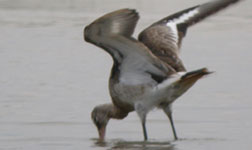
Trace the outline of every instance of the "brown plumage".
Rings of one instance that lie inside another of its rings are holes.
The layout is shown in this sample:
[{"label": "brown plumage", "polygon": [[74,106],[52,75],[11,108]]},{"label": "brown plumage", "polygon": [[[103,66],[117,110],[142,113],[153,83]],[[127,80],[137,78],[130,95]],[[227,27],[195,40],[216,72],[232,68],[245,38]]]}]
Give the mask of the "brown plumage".
[{"label": "brown plumage", "polygon": [[[193,25],[211,15],[234,3],[238,2],[240,0],[218,0],[210,2],[204,4],[195,6],[181,11],[164,18],[154,23],[149,27],[142,31],[139,35],[139,40],[143,43],[158,57],[165,62],[169,64],[177,71],[184,71],[186,70],[181,60],[178,55],[179,54],[179,50],[181,46],[182,40],[185,36],[188,27]],[[167,25],[167,23],[176,19],[182,16],[187,13],[194,11],[195,10],[199,11],[199,13],[196,13],[188,18],[182,22],[178,23],[175,26],[178,33],[174,33],[171,26]],[[174,36],[178,36],[178,40],[175,40]]]}]

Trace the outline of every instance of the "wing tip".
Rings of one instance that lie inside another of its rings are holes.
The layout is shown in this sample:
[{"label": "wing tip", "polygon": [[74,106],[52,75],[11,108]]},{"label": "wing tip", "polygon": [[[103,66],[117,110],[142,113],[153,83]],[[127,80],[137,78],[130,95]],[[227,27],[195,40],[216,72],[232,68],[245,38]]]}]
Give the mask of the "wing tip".
[{"label": "wing tip", "polygon": [[84,40],[88,42],[91,42],[95,39],[91,39],[91,36],[95,35],[96,37],[99,34],[103,33],[103,35],[113,34],[119,34],[123,35],[127,37],[131,36],[133,33],[137,22],[139,18],[139,15],[136,9],[127,8],[123,8],[123,9],[116,10],[106,14],[93,21],[93,22],[85,27],[83,32]]}]

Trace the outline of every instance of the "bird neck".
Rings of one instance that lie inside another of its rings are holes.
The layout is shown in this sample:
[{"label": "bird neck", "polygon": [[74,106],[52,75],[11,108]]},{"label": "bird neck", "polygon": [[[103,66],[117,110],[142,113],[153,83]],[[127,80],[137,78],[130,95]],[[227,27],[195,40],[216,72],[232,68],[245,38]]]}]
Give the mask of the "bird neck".
[{"label": "bird neck", "polygon": [[128,112],[122,110],[117,107],[111,103],[112,104],[105,104],[103,105],[104,109],[106,109],[108,112],[108,117],[110,118],[117,119],[121,119],[125,118],[128,114]]},{"label": "bird neck", "polygon": [[121,119],[125,118],[128,114],[130,112],[127,112],[123,110],[122,110],[114,105],[112,104],[110,104],[110,108],[109,111],[110,109],[109,113],[109,117],[115,119]]}]

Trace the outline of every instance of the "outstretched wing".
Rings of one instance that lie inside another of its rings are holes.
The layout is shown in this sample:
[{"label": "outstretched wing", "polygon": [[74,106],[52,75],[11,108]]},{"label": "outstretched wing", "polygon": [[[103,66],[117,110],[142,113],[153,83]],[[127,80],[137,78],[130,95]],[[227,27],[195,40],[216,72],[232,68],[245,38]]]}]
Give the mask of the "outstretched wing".
[{"label": "outstretched wing", "polygon": [[138,14],[135,10],[131,9],[120,9],[107,14],[97,19],[89,25],[85,27],[84,32],[84,39],[88,42],[92,43],[97,46],[102,48],[110,54],[113,58],[115,62],[121,62],[123,57],[120,51],[121,50],[117,50],[113,49],[106,45],[106,40],[114,35],[119,35],[127,37],[131,37],[134,31],[137,22],[139,18]]},{"label": "outstretched wing", "polygon": [[118,10],[111,13],[107,14],[96,20],[85,28],[84,33],[84,37],[86,41],[94,44],[100,47],[109,53],[112,57],[114,61],[114,66],[112,72],[120,73],[120,80],[128,82],[125,84],[139,84],[148,82],[153,81],[156,83],[161,82],[170,74],[175,73],[175,71],[168,65],[161,61],[142,43],[131,37],[138,19],[139,17],[135,10],[127,9],[121,9],[123,10]]},{"label": "outstretched wing", "polygon": [[85,27],[84,32],[84,38],[85,40],[94,44],[98,44],[97,37],[102,36],[104,37],[105,36],[113,34],[119,34],[124,36],[129,37],[133,34],[135,27],[139,18],[139,16],[137,12],[135,10],[131,9],[119,9],[121,10],[114,11],[103,16],[97,19],[89,25]]},{"label": "outstretched wing", "polygon": [[238,2],[240,0],[217,0],[210,2],[204,4],[195,6],[181,11],[162,19],[159,21],[153,24],[149,27],[140,33],[139,37],[139,41],[143,42],[154,54],[164,61],[170,65],[177,71],[184,71],[185,69],[181,60],[180,60],[178,55],[182,40],[183,36],[184,38],[188,27],[204,19],[209,16],[230,5],[230,4]]}]

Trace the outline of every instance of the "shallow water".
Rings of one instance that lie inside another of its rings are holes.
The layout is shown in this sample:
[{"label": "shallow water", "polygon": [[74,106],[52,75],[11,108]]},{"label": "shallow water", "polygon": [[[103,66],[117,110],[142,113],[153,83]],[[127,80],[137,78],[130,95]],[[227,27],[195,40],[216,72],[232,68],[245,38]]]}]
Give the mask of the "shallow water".
[{"label": "shallow water", "polygon": [[249,149],[252,145],[252,123],[251,119],[252,111],[251,91],[252,85],[250,81],[251,76],[252,16],[250,9],[252,2],[248,0],[200,23],[194,27],[190,28],[184,41],[181,54],[186,67],[190,70],[206,67],[216,72],[201,80],[183,96],[174,103],[174,117],[178,135],[180,140],[174,141],[168,120],[162,111],[154,110],[148,115],[147,128],[150,140],[143,143],[142,131],[137,114],[131,113],[124,121],[110,120],[107,131],[107,140],[103,143],[97,142],[97,132],[90,118],[90,113],[93,107],[99,104],[110,102],[107,83],[112,62],[108,54],[93,45],[83,42],[82,31],[85,25],[107,12],[124,7],[137,8],[141,16],[136,33],[153,22],[175,11],[204,2],[199,0],[185,2],[181,0],[174,2],[162,0],[153,2],[143,1],[137,1],[130,3],[125,0],[121,1],[109,0],[105,5],[96,0],[66,0],[62,1],[56,0],[52,3],[48,0],[43,1],[36,0],[10,1],[0,0],[0,127],[0,149],[7,150],[53,150],[86,149],[101,150],[105,149],[114,150],[168,150],[185,150],[192,149],[196,150],[227,149]]}]

